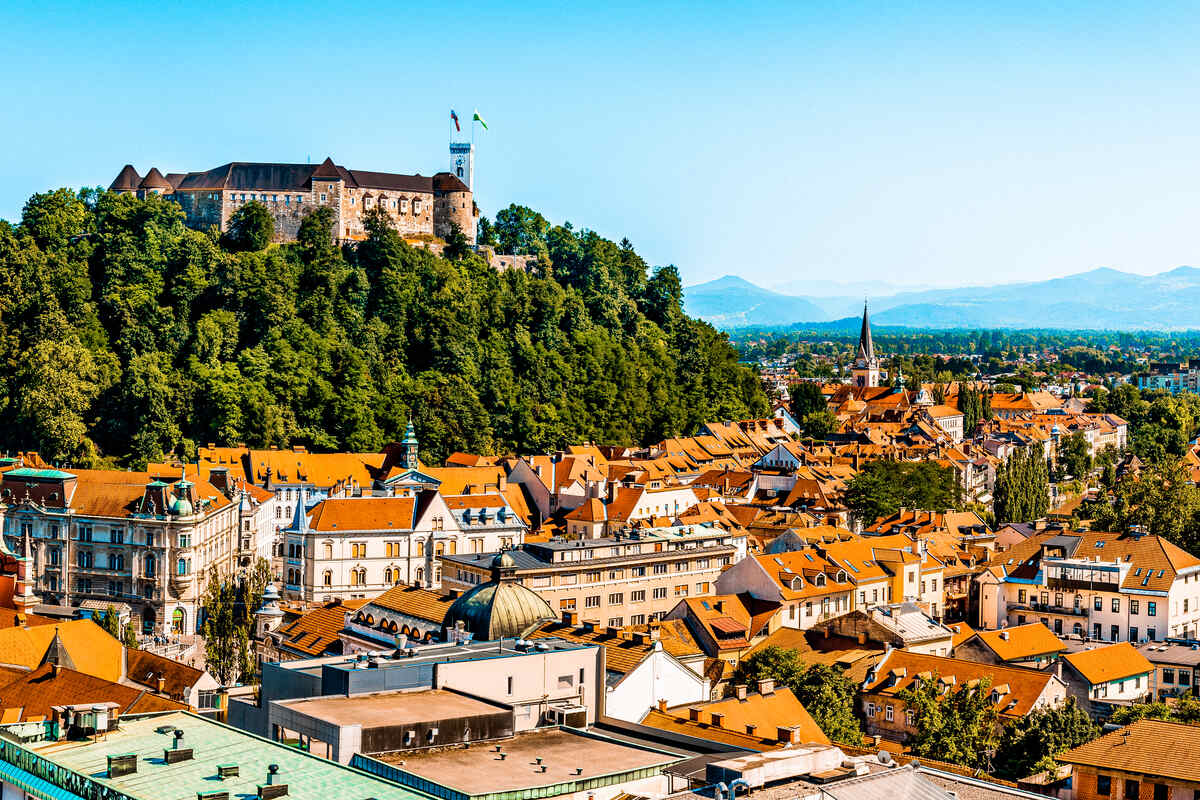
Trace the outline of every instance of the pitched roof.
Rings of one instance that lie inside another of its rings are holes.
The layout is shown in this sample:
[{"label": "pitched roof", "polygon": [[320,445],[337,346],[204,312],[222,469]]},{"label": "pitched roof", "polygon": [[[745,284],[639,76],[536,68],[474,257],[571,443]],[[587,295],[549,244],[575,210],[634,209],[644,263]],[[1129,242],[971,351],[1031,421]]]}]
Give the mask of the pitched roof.
[{"label": "pitched roof", "polygon": [[[557,638],[585,644],[599,644],[605,648],[606,668],[610,672],[627,673],[639,665],[653,649],[655,643],[651,638],[648,626],[625,626],[611,633],[608,628],[596,626],[590,631],[581,626],[568,625],[560,620],[546,623],[527,635],[526,639]],[[656,628],[664,651],[676,658],[701,657],[703,653],[688,630],[683,620],[663,620]]]},{"label": "pitched roof", "polygon": [[164,680],[163,692],[173,698],[185,698],[204,674],[202,670],[160,655],[137,649],[128,649],[126,657],[126,675],[127,679],[157,692],[157,682],[160,677]]},{"label": "pitched roof", "polygon": [[131,164],[126,164],[121,170],[109,187],[109,191],[135,191],[143,180]]},{"label": "pitched roof", "polygon": [[148,189],[160,189],[171,190],[173,187],[163,176],[157,168],[152,168],[142,180],[139,185],[139,188]]},{"label": "pitched roof", "polygon": [[1200,726],[1152,719],[1141,719],[1127,726],[1111,732],[1055,757],[1061,763],[1094,767],[1107,770],[1120,771],[1195,783],[1200,782]]},{"label": "pitched roof", "polygon": [[[792,727],[798,729],[800,743],[830,744],[829,739],[789,688],[783,687],[765,695],[757,693],[750,694],[743,700],[734,697],[712,702],[688,704],[664,710],[654,709],[640,723],[665,730],[756,750],[774,749],[781,746],[777,732],[780,727]],[[691,719],[694,709],[699,719]],[[754,732],[750,734],[748,726],[754,726]]]},{"label": "pitched roof", "polygon": [[749,646],[751,640],[765,631],[770,621],[780,609],[780,604],[755,598],[748,594],[728,594],[691,597],[683,601],[688,610],[688,616],[708,631],[720,650],[739,649]]},{"label": "pitched roof", "polygon": [[278,629],[281,636],[280,647],[313,656],[321,655],[327,652],[340,652],[340,647],[334,647],[340,643],[339,634],[344,627],[346,612],[356,610],[368,603],[369,599],[362,598],[350,600],[336,600],[307,612],[294,621]]},{"label": "pitched roof", "polygon": [[817,664],[836,665],[847,671],[851,678],[860,682],[865,678],[865,664],[882,654],[886,650],[884,645],[869,641],[861,644],[855,638],[834,634],[827,636],[818,628],[803,630],[786,627],[781,627],[743,654],[744,659],[770,646],[796,651],[804,664]]},{"label": "pitched roof", "polygon": [[58,636],[61,646],[79,671],[110,681],[119,681],[122,676],[123,645],[89,618],[27,628],[12,628],[0,630],[0,664],[31,669],[41,664],[54,638]]},{"label": "pitched roof", "polygon": [[1152,672],[1154,668],[1150,661],[1129,642],[1122,642],[1068,654],[1062,657],[1092,685],[1123,679]]},{"label": "pitched roof", "polygon": [[964,622],[947,623],[947,625],[954,633],[952,640],[952,649],[969,639],[976,634],[976,631]]},{"label": "pitched roof", "polygon": [[999,714],[1004,717],[1020,717],[1032,710],[1049,683],[1057,678],[1052,674],[1025,668],[992,665],[939,656],[922,654],[904,650],[892,650],[874,668],[863,685],[862,692],[893,696],[906,689],[914,688],[914,682],[921,680],[932,680],[934,676],[952,680],[959,686],[986,679],[990,681],[992,691],[1006,690],[994,701]]},{"label": "pitched roof", "polygon": [[359,498],[327,498],[314,506],[308,524],[312,530],[320,532],[369,531],[408,531],[413,529],[416,500],[412,497],[363,497]]},{"label": "pitched roof", "polygon": [[447,612],[455,599],[453,595],[440,591],[426,589],[416,586],[403,584],[395,586],[372,599],[360,609],[365,610],[371,607],[394,612],[419,619],[426,620],[439,626],[443,623]]},{"label": "pitched roof", "polygon": [[1012,661],[1063,652],[1068,648],[1048,627],[1039,622],[1010,627],[1000,630],[979,631],[975,634],[979,641],[1004,661]]},{"label": "pitched roof", "polygon": [[[105,702],[119,703],[121,714],[179,710],[188,710],[189,706],[185,703],[97,677],[66,667],[60,667],[56,675],[52,665],[46,664],[0,687],[0,709],[4,709],[6,722],[31,721],[41,718],[50,719],[52,706]],[[9,709],[20,709],[19,719],[10,719]]]}]

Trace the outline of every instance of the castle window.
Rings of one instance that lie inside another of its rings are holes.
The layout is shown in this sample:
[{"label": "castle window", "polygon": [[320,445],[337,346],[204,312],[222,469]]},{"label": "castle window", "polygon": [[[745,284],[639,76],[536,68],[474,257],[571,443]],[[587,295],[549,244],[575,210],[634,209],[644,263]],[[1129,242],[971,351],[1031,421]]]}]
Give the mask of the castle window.
[{"label": "castle window", "polygon": [[327,199],[327,195],[325,193],[321,193],[320,196],[320,201],[325,203]]},{"label": "castle window", "polygon": [[420,199],[413,199],[413,214],[417,215],[421,213],[421,203]]},{"label": "castle window", "polygon": [[285,195],[285,204],[290,205],[291,200],[290,196]]},{"label": "castle window", "polygon": [[301,195],[297,195],[299,196],[296,196],[296,202],[298,205],[303,203],[303,198]]},{"label": "castle window", "polygon": [[408,200],[402,197],[399,202],[399,208],[401,213],[407,213]]}]

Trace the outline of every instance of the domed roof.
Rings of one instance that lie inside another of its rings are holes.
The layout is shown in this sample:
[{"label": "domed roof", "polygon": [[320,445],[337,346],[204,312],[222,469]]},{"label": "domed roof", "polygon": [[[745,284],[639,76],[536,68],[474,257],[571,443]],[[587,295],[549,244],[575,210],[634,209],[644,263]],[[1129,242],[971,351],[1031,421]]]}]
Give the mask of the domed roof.
[{"label": "domed roof", "polygon": [[519,637],[540,623],[556,620],[558,616],[544,599],[534,591],[516,582],[512,574],[515,562],[511,555],[503,551],[492,560],[492,580],[477,586],[456,600],[447,612],[443,625],[448,631],[461,621],[466,629],[477,640],[493,640],[505,637]]}]

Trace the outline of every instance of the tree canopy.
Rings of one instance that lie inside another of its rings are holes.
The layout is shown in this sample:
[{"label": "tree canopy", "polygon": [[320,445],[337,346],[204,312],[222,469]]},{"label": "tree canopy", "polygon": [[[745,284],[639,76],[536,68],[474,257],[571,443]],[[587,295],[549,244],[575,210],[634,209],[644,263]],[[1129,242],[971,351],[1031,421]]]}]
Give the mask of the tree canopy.
[{"label": "tree canopy", "polygon": [[1059,754],[1090,741],[1100,735],[1100,729],[1092,720],[1088,713],[1077,705],[1073,697],[1069,697],[1066,702],[1058,706],[1037,708],[1003,726],[993,764],[994,773],[998,776],[1013,781],[1057,767],[1055,759]]},{"label": "tree canopy", "polygon": [[773,679],[778,686],[790,688],[821,729],[832,741],[860,746],[863,734],[858,720],[853,711],[857,694],[857,687],[838,667],[818,664],[804,666],[797,651],[771,645],[766,647],[740,662],[735,670],[734,683],[754,684],[758,680]]},{"label": "tree canopy", "polygon": [[60,190],[31,197],[18,224],[0,223],[0,451],[36,450],[51,461],[81,466],[140,465],[173,452],[192,458],[197,442],[371,452],[400,437],[412,417],[427,460],[435,463],[457,449],[483,453],[542,452],[582,440],[629,445],[695,431],[703,421],[762,416],[769,408],[757,374],[740,364],[725,335],[683,313],[681,281],[673,266],[650,269],[628,241],[615,243],[591,231],[552,225],[531,209],[514,206],[497,215],[491,234],[508,250],[538,254],[537,274],[494,270],[453,236],[451,260],[409,245],[377,216],[367,216],[365,242],[336,247],[328,208],[309,212],[294,243],[268,247],[255,232],[252,210],[239,217],[237,241],[185,227],[180,207],[165,198]]},{"label": "tree canopy", "polygon": [[993,506],[996,522],[1027,522],[1039,519],[1046,514],[1049,506],[1049,488],[1047,463],[1036,447],[1023,447],[1013,452],[1007,460],[997,468],[993,494]]},{"label": "tree canopy", "polygon": [[914,756],[936,759],[972,768],[988,769],[990,758],[998,743],[998,713],[991,699],[990,680],[984,677],[978,685],[960,685],[945,693],[941,692],[938,677],[935,673],[931,678],[921,681],[917,687],[902,690],[897,696],[913,714],[916,733],[907,741],[911,752]]},{"label": "tree canopy", "polygon": [[868,525],[881,517],[888,517],[898,512],[901,507],[934,510],[959,509],[962,504],[961,488],[952,470],[932,462],[902,462],[886,460],[876,460],[867,463],[847,484],[844,496],[845,503],[858,520]]}]

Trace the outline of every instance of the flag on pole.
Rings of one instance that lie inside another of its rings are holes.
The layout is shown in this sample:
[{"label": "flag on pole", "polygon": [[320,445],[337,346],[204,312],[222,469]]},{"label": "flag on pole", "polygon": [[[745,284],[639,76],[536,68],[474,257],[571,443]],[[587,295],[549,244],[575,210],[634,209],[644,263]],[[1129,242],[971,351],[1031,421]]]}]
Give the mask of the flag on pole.
[{"label": "flag on pole", "polygon": [[487,124],[479,113],[477,109],[474,112],[473,121],[479,122],[487,131],[488,127]]},{"label": "flag on pole", "polygon": [[450,116],[455,126],[457,132],[461,132],[461,128],[460,126],[459,119],[455,111],[451,108]]}]

